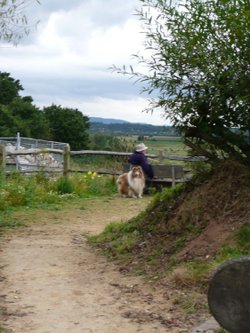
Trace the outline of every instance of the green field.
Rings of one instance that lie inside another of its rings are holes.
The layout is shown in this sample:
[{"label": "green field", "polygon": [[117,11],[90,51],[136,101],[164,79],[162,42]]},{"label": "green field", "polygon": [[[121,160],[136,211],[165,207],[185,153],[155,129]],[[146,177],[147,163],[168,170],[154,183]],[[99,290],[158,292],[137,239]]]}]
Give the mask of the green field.
[{"label": "green field", "polygon": [[[181,137],[169,136],[145,136],[140,140],[139,141],[137,136],[129,136],[127,137],[123,137],[123,139],[125,139],[129,142],[131,147],[133,147],[140,142],[144,142],[145,145],[149,147],[148,151],[147,152],[148,154],[168,156],[187,156],[187,148],[183,142],[183,138]],[[170,163],[170,161],[166,159],[163,161],[166,163]],[[157,163],[159,162],[158,160]]]},{"label": "green field", "polygon": [[163,137],[155,137],[145,138],[144,142],[149,148],[148,153],[158,154],[160,150],[161,151],[163,152],[163,155],[169,155],[186,156],[187,154],[187,149],[183,142],[183,139],[180,137],[167,137],[161,136]]}]

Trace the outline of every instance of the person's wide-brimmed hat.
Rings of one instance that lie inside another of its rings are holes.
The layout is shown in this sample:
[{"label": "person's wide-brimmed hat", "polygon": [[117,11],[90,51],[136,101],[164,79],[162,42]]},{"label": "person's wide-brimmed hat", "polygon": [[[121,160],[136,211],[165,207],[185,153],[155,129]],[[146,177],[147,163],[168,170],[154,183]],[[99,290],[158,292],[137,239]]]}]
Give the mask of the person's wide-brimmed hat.
[{"label": "person's wide-brimmed hat", "polygon": [[137,145],[135,150],[138,152],[140,152],[148,149],[148,147],[143,144],[145,143],[141,143]]}]

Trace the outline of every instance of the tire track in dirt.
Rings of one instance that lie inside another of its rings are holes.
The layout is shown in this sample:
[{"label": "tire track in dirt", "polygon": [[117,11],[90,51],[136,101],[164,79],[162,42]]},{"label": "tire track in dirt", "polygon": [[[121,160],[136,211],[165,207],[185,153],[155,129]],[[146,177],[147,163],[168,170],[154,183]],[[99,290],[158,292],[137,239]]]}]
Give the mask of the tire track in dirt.
[{"label": "tire track in dirt", "polygon": [[94,234],[100,232],[105,225],[113,221],[125,221],[138,213],[145,208],[150,199],[149,197],[140,200],[115,198],[104,199],[93,199],[83,203],[84,207],[67,208],[57,211],[45,211],[39,210],[17,214],[28,222],[28,226],[10,233],[1,238],[1,264],[2,268],[1,299],[4,299],[3,324],[7,332],[24,333],[130,333],[138,332],[149,333],[155,332],[160,333],[166,332],[173,333],[185,332],[186,330],[170,328],[168,322],[170,305],[166,301],[162,293],[157,292],[148,284],[138,277],[120,273],[117,267],[95,252],[85,241],[83,234],[89,233]]}]

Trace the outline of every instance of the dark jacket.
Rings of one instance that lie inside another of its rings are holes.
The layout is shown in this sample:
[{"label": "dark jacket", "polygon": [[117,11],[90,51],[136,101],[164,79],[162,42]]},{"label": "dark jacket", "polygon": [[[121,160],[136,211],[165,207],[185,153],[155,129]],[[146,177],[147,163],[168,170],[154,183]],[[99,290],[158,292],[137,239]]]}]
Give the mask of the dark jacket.
[{"label": "dark jacket", "polygon": [[135,151],[133,154],[132,153],[128,159],[128,162],[133,165],[137,165],[141,166],[146,176],[151,179],[154,177],[154,174],[152,166],[147,162],[147,158],[144,153]]}]

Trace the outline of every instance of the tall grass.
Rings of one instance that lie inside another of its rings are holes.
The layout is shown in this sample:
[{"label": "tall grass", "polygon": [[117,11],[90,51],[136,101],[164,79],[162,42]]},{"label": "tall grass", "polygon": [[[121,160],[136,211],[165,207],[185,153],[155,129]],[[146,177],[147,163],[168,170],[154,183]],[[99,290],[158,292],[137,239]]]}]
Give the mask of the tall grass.
[{"label": "tall grass", "polygon": [[6,180],[1,179],[0,186],[0,212],[3,212],[11,208],[20,207],[34,207],[57,203],[77,197],[83,198],[84,197],[109,195],[115,191],[114,181],[112,177],[106,176],[100,176],[95,173],[89,172],[88,173],[79,175],[78,174],[67,177],[51,178],[46,177],[45,174],[40,174],[30,177],[26,177],[16,173],[11,174]]}]

